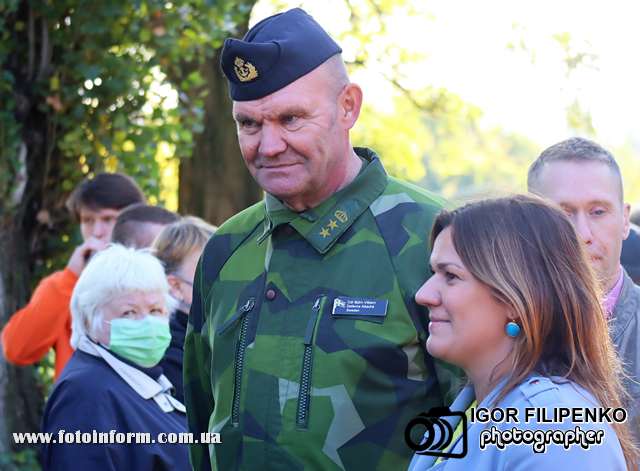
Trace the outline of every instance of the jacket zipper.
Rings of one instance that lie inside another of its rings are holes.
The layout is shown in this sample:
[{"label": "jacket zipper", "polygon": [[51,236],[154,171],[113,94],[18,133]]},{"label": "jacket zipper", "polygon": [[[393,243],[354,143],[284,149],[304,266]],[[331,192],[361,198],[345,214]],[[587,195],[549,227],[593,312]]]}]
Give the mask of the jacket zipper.
[{"label": "jacket zipper", "polygon": [[315,301],[313,306],[311,315],[307,325],[304,340],[304,348],[300,381],[297,410],[296,415],[296,423],[297,427],[306,429],[308,424],[310,401],[310,393],[312,381],[313,357],[313,340],[318,318],[324,304],[325,296],[319,296]]},{"label": "jacket zipper", "polygon": [[252,310],[255,304],[255,298],[252,297],[248,299],[246,303],[238,309],[234,315],[226,321],[218,328],[216,333],[219,335],[223,334],[227,331],[241,318],[245,316],[248,312]]},{"label": "jacket zipper", "polygon": [[223,333],[241,317],[241,321],[240,330],[236,347],[234,374],[234,387],[232,407],[232,425],[236,427],[239,423],[240,411],[240,400],[241,384],[243,372],[246,349],[247,332],[248,324],[248,317],[246,314],[252,310],[255,304],[255,298],[249,298],[245,304],[240,308],[238,312],[223,325],[218,333]]}]

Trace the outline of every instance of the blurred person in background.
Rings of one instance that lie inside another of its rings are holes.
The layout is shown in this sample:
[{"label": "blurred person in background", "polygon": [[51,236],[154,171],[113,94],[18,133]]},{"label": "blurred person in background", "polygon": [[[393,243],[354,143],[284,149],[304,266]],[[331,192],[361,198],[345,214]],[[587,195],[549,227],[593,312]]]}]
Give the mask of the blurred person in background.
[{"label": "blurred person in background", "polygon": [[170,293],[177,303],[177,308],[172,314],[170,320],[171,342],[160,364],[163,368],[164,373],[175,387],[175,396],[182,402],[184,397],[183,386],[183,359],[184,343],[189,311],[191,307],[194,277],[198,260],[206,243],[217,228],[199,218],[191,216],[185,216],[179,221],[165,227],[152,244],[152,249],[157,258],[162,262],[169,285]]},{"label": "blurred person in background", "polygon": [[623,242],[621,256],[621,264],[636,285],[640,284],[640,226],[633,223],[630,226],[629,236]]},{"label": "blurred person in background", "polygon": [[27,305],[12,315],[2,331],[2,346],[4,355],[7,361],[21,366],[33,364],[40,361],[52,347],[55,352],[55,378],[59,377],[62,370],[74,351],[69,342],[71,334],[71,319],[69,304],[74,286],[92,254],[102,249],[110,242],[116,219],[125,207],[146,201],[142,191],[131,177],[117,173],[101,173],[92,178],[84,181],[74,189],[67,201],[67,209],[78,223],[83,242],[73,252],[64,270],[54,272],[40,281]]},{"label": "blurred person in background", "polygon": [[552,201],[564,211],[572,222],[584,246],[599,283],[604,310],[613,342],[625,368],[624,384],[630,396],[629,401],[625,404],[629,412],[629,422],[637,444],[640,445],[640,289],[621,265],[621,253],[623,241],[628,238],[630,231],[630,205],[625,203],[623,185],[620,169],[613,155],[597,143],[580,137],[574,137],[555,144],[544,150],[528,169],[528,190]]},{"label": "blurred person in background", "polygon": [[115,244],[96,254],[81,275],[74,289],[71,304],[73,322],[71,344],[76,349],[55,386],[46,404],[41,431],[52,434],[58,441],[60,432],[101,433],[148,433],[152,443],[97,443],[94,438],[91,443],[49,443],[42,446],[41,462],[43,470],[171,470],[189,469],[187,445],[159,443],[159,434],[186,432],[185,406],[170,394],[172,386],[158,365],[170,343],[169,314],[175,305],[161,263],[152,254]]},{"label": "blurred person in background", "polygon": [[632,211],[630,215],[630,221],[631,223],[637,225],[635,226],[640,226],[640,209],[636,209]]},{"label": "blurred person in background", "polygon": [[166,226],[175,222],[181,219],[179,215],[162,207],[145,204],[137,204],[127,208],[118,215],[113,230],[112,241],[127,247],[131,247],[140,249],[150,247],[156,237]]}]

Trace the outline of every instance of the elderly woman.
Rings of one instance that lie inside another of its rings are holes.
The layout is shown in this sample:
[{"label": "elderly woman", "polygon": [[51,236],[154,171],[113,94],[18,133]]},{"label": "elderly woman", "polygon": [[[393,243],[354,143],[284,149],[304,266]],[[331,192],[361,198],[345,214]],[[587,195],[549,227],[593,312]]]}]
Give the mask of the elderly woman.
[{"label": "elderly woman", "polygon": [[51,433],[58,442],[44,445],[42,451],[42,466],[44,470],[86,469],[91,470],[134,470],[189,469],[188,452],[185,445],[160,443],[170,438],[166,434],[186,432],[186,419],[184,406],[169,394],[171,385],[158,365],[170,342],[168,318],[172,305],[169,289],[161,263],[151,254],[114,245],[96,254],[82,273],[74,289],[71,302],[72,320],[71,344],[76,350],[57,382],[46,405],[43,420],[43,431]]},{"label": "elderly woman", "polygon": [[170,324],[171,336],[171,342],[161,363],[164,373],[175,387],[174,393],[176,398],[183,402],[183,361],[184,343],[189,312],[192,301],[193,284],[197,262],[207,241],[217,229],[199,218],[191,216],[187,216],[165,228],[158,235],[152,245],[153,252],[163,264],[170,289],[170,294],[177,303],[177,308],[171,316]]},{"label": "elderly woman", "polygon": [[[433,356],[462,367],[470,382],[450,407],[451,411],[467,411],[467,430],[461,414],[446,419],[453,432],[451,443],[444,451],[459,457],[444,459],[417,452],[409,470],[512,470],[537,469],[624,470],[634,465],[636,454],[626,423],[578,423],[567,419],[560,423],[546,423],[536,412],[545,411],[550,418],[555,408],[575,408],[620,407],[622,391],[620,379],[621,369],[610,340],[597,286],[581,245],[569,220],[561,211],[536,198],[523,196],[475,202],[450,212],[443,212],[437,217],[431,236],[432,247],[431,264],[434,274],[416,293],[417,302],[429,308],[429,335],[426,348]],[[578,443],[568,448],[549,442],[544,453],[535,452],[532,444],[507,444],[503,451],[491,443],[482,451],[479,445],[482,436],[486,441],[493,426],[499,432],[517,429],[530,431],[526,437],[542,436],[538,431],[574,431],[576,426],[585,431],[603,432],[603,442],[585,450]],[[472,420],[471,408],[511,408],[518,413],[506,422]],[[424,444],[440,443],[435,426],[432,435]],[[463,456],[464,433],[467,437],[468,453]],[[535,413],[527,422],[524,412],[526,408]]]}]

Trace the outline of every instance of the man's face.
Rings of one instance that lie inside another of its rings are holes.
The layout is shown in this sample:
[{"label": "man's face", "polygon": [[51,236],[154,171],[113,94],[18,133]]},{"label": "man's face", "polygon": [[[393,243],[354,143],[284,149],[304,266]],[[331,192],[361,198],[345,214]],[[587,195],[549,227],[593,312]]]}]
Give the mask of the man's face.
[{"label": "man's face", "polygon": [[95,238],[106,242],[110,241],[113,228],[117,217],[120,212],[119,210],[109,208],[93,209],[85,207],[81,207],[79,212],[80,220],[80,229],[84,242],[91,238]]},{"label": "man's face", "polygon": [[341,93],[331,87],[324,72],[317,69],[281,89],[258,100],[233,103],[233,116],[236,121],[240,148],[247,167],[258,184],[267,192],[279,198],[292,207],[313,207],[333,193],[344,177],[346,170],[346,156],[340,154],[338,144],[347,131],[338,117]]},{"label": "man's face", "polygon": [[605,290],[612,288],[619,275],[620,258],[622,242],[629,234],[629,205],[622,203],[618,178],[605,163],[596,162],[557,161],[547,164],[543,167],[539,179],[539,192],[562,207],[572,221],[579,236],[586,246],[587,252]]}]

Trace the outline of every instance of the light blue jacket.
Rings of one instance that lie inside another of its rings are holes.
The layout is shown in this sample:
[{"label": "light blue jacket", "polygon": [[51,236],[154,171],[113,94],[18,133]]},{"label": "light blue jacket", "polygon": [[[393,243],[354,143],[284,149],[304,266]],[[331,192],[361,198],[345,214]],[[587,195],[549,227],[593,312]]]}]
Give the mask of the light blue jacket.
[{"label": "light blue jacket", "polygon": [[[609,423],[573,423],[567,420],[557,424],[541,423],[535,420],[525,423],[524,408],[546,408],[548,418],[552,416],[554,407],[593,408],[600,406],[593,396],[575,383],[563,378],[531,375],[506,395],[498,404],[499,408],[517,408],[518,422],[484,423],[467,421],[468,452],[464,458],[449,458],[433,466],[438,457],[415,454],[409,466],[409,471],[438,470],[454,471],[481,470],[561,470],[565,471],[600,470],[614,471],[627,469],[619,440]],[[490,445],[481,451],[479,444],[482,432],[494,427],[502,431],[517,428],[523,430],[574,430],[577,425],[583,430],[604,430],[602,445],[592,445],[587,451],[575,443],[568,451],[561,445],[549,444],[545,453],[535,453],[531,445],[523,444],[518,445],[512,444],[500,451],[495,445]],[[463,389],[450,407],[450,411],[465,411],[475,398],[473,386],[469,385]],[[503,380],[484,400],[479,406],[489,408],[507,380]],[[452,445],[449,451],[458,454],[462,452],[463,443],[461,435]],[[448,420],[454,430],[461,418],[455,416]]]}]

